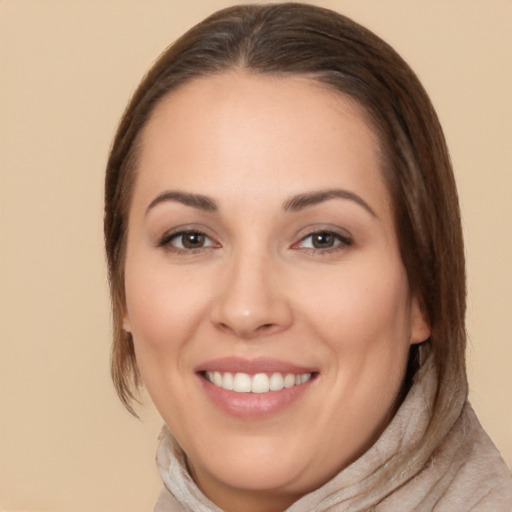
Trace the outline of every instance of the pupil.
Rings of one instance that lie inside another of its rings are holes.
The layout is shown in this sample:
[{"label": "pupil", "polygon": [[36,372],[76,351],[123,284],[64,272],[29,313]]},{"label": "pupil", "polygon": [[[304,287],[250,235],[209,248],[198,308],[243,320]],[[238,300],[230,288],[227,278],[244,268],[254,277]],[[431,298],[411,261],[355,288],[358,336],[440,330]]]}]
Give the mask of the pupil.
[{"label": "pupil", "polygon": [[332,246],[334,242],[334,237],[332,234],[326,233],[318,233],[320,234],[316,234],[313,238],[313,246],[316,248],[321,248],[332,247]]},{"label": "pupil", "polygon": [[199,233],[187,233],[183,238],[183,246],[186,248],[193,248],[202,247],[204,243],[204,235]]}]

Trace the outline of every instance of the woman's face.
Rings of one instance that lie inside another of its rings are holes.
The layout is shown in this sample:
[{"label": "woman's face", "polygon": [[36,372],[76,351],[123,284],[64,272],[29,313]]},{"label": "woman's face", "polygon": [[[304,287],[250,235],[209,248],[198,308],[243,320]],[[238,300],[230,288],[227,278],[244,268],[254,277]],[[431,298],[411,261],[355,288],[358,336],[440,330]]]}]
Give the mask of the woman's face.
[{"label": "woman's face", "polygon": [[428,337],[428,327],[410,290],[399,250],[388,193],[380,173],[378,141],[360,109],[352,100],[301,77],[273,77],[234,72],[192,81],[162,100],[145,129],[130,210],[125,273],[126,299],[125,329],[132,333],[138,365],[145,385],[161,414],[185,452],[192,475],[208,497],[227,510],[244,510],[259,498],[269,501],[268,510],[278,510],[326,481],[369,448],[388,421],[403,381],[409,346]]}]

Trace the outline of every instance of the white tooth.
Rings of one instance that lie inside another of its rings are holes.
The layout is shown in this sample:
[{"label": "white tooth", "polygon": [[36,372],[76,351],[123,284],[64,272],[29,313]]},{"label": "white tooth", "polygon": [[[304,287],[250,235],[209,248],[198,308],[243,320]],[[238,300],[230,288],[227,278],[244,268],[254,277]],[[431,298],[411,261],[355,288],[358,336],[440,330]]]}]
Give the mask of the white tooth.
[{"label": "white tooth", "polygon": [[233,390],[237,392],[251,392],[251,378],[248,374],[242,373],[236,373],[234,377],[234,381]]},{"label": "white tooth", "polygon": [[251,376],[248,374],[240,372],[234,375],[229,372],[223,373],[219,371],[210,372],[208,370],[205,374],[206,379],[217,386],[227,390],[233,390],[237,392],[248,393],[248,392],[259,393],[265,393],[269,391],[278,391],[284,388],[288,388],[305,383],[312,378],[312,373],[296,374],[287,374],[283,377],[281,373],[273,373],[270,378],[266,374],[262,373]]},{"label": "white tooth", "polygon": [[253,376],[252,378],[251,391],[254,393],[265,393],[269,391],[269,379],[267,375],[263,373],[260,373]]},{"label": "white tooth", "polygon": [[222,382],[222,387],[227,390],[233,390],[234,386],[234,381],[233,374],[228,372],[223,375]]},{"label": "white tooth", "polygon": [[222,385],[222,375],[220,372],[216,371],[213,374],[213,381],[216,386],[221,387]]},{"label": "white tooth", "polygon": [[295,382],[295,375],[291,374],[287,374],[284,379],[284,387],[287,388],[294,386]]},{"label": "white tooth", "polygon": [[311,373],[306,373],[308,374],[302,374],[301,377],[301,384],[302,384],[310,380],[311,376]]},{"label": "white tooth", "polygon": [[279,373],[274,373],[270,378],[269,385],[269,389],[272,391],[278,391],[284,388],[283,376]]}]

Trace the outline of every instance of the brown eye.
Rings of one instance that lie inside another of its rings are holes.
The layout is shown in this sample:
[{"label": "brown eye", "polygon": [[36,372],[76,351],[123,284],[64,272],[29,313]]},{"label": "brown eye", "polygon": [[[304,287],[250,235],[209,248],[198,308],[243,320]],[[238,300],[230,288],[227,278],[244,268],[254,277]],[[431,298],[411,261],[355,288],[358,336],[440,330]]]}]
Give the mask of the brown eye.
[{"label": "brown eye", "polygon": [[181,235],[181,243],[183,247],[187,249],[191,249],[200,248],[204,246],[206,238],[204,234],[197,232],[188,232],[190,233],[185,233]]},{"label": "brown eye", "polygon": [[327,252],[331,250],[343,249],[353,244],[351,239],[336,232],[330,231],[321,231],[321,230],[309,234],[303,238],[301,240],[296,246],[298,248],[317,251],[323,251]]},{"label": "brown eye", "polygon": [[169,250],[186,251],[190,251],[207,248],[216,247],[217,244],[203,232],[191,230],[189,231],[182,231],[169,234],[163,237],[159,244],[161,246]]},{"label": "brown eye", "polygon": [[312,246],[316,249],[321,249],[332,248],[335,244],[337,240],[334,234],[326,232],[322,232],[320,233],[316,233],[313,235],[311,237]]}]

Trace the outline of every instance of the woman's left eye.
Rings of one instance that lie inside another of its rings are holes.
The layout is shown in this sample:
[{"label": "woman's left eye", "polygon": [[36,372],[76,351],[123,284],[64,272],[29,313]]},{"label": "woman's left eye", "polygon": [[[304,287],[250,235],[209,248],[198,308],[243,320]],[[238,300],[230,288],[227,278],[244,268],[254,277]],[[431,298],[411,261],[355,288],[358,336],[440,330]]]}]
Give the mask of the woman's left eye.
[{"label": "woman's left eye", "polygon": [[217,247],[216,243],[204,233],[196,230],[188,230],[174,233],[164,236],[159,245],[163,246],[171,250],[186,251],[194,250],[212,247]]},{"label": "woman's left eye", "polygon": [[347,237],[335,232],[323,230],[311,233],[301,239],[295,246],[297,248],[304,249],[308,249],[316,251],[326,251],[340,249],[344,247],[352,245],[352,240]]}]

